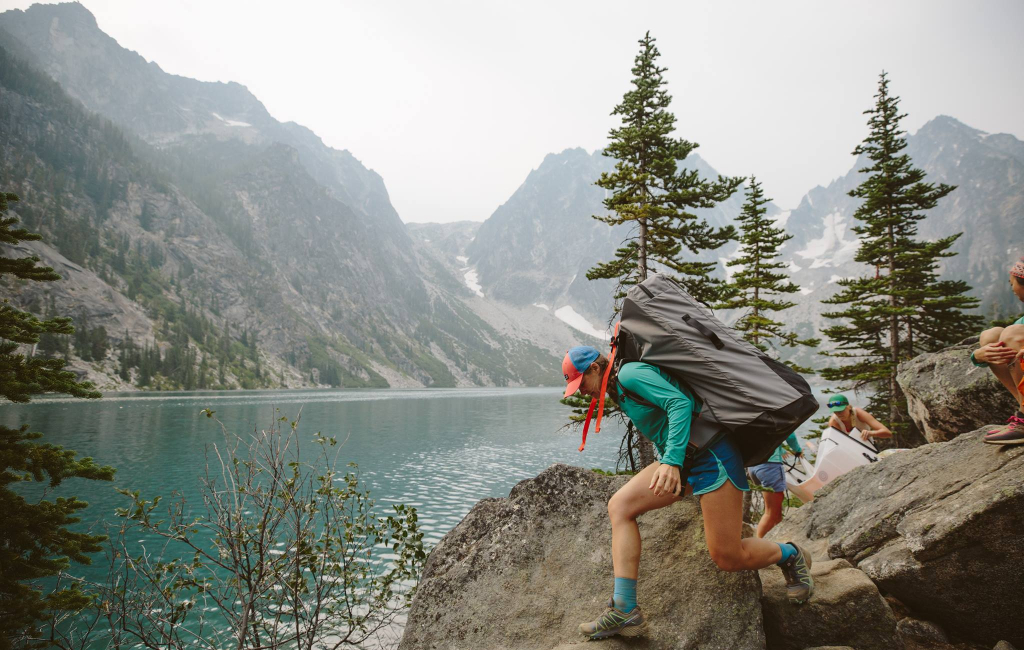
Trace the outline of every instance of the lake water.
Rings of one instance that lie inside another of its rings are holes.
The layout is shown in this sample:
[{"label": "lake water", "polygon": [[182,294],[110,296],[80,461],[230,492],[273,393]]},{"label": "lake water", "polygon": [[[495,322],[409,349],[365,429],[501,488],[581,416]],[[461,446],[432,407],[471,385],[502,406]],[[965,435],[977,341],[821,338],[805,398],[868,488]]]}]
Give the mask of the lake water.
[{"label": "lake water", "polygon": [[[0,406],[0,423],[14,427],[26,424],[44,435],[43,441],[61,445],[118,469],[114,484],[76,479],[67,482],[54,495],[75,494],[90,504],[83,516],[83,527],[114,520],[114,509],[126,503],[115,487],[139,490],[145,498],[178,490],[187,497],[197,496],[208,445],[225,443],[220,424],[199,412],[208,407],[236,435],[269,428],[275,416],[300,417],[299,433],[305,444],[318,432],[343,440],[340,469],[348,462],[358,463],[360,476],[378,504],[405,503],[418,509],[425,542],[433,546],[482,498],[506,496],[515,484],[557,462],[614,470],[622,430],[610,421],[598,435],[591,432],[585,452],[578,452],[579,434],[561,431],[570,410],[559,403],[560,390],[540,389],[365,390],[142,393],[106,395],[102,400],[44,399],[25,405]],[[71,572],[87,575],[102,568],[75,566]]]},{"label": "lake water", "polygon": [[[343,440],[340,469],[348,462],[358,463],[360,476],[383,512],[394,502],[417,507],[426,544],[435,545],[481,498],[506,496],[515,484],[558,462],[591,468],[614,469],[623,430],[617,422],[607,420],[600,435],[591,432],[585,452],[579,453],[579,432],[560,431],[570,410],[559,403],[560,389],[501,389],[263,391],[111,394],[94,401],[59,398],[40,399],[28,405],[0,405],[0,423],[14,427],[24,424],[44,434],[43,441],[61,445],[118,469],[114,484],[74,479],[49,496],[75,495],[90,503],[80,525],[101,532],[102,522],[116,522],[113,509],[127,505],[115,487],[137,490],[146,498],[179,492],[196,502],[207,449],[226,440],[218,422],[200,413],[209,407],[233,434],[242,435],[270,427],[275,416],[300,417],[299,433],[303,442],[312,440],[316,432]],[[72,565],[71,574],[101,581],[107,572],[100,557],[94,566]]]}]

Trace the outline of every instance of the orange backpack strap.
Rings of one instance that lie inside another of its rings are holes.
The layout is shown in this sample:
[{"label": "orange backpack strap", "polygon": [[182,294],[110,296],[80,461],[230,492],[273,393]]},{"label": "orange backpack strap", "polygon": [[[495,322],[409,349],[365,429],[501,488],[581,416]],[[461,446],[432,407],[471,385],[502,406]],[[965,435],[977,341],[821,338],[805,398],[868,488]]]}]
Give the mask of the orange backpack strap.
[{"label": "orange backpack strap", "polygon": [[586,443],[587,435],[597,400],[593,398],[590,403],[582,434],[582,441],[578,451],[583,452]]},{"label": "orange backpack strap", "polygon": [[617,350],[619,327],[620,323],[616,323],[614,335],[611,342],[611,351],[609,357],[609,364],[603,376],[599,399],[599,404],[595,429],[596,432],[600,432],[606,394],[608,384],[614,363]]}]

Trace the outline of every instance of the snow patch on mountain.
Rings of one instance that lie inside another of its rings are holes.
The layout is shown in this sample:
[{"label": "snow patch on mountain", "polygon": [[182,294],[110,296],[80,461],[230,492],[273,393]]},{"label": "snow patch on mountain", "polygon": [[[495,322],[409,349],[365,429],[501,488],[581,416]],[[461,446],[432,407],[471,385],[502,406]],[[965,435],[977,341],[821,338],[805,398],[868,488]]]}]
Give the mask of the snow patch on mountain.
[{"label": "snow patch on mountain", "polygon": [[600,339],[604,339],[608,338],[610,333],[606,330],[602,331],[596,328],[585,318],[579,314],[570,306],[566,305],[558,309],[554,312],[555,316],[573,328],[581,332]]},{"label": "snow patch on mountain", "polygon": [[478,274],[476,270],[467,270],[464,275],[464,279],[467,287],[480,297],[484,297],[484,293],[482,291],[482,287],[479,282]]},{"label": "snow patch on mountain", "polygon": [[533,306],[537,307],[546,311],[550,311],[550,307],[548,305],[541,303],[533,303]]},{"label": "snow patch on mountain", "polygon": [[859,244],[858,238],[849,236],[848,225],[850,218],[835,211],[825,216],[823,220],[823,228],[821,237],[809,241],[804,249],[796,253],[801,257],[812,260],[811,269],[843,264],[851,260]]},{"label": "snow patch on mountain", "polygon": [[215,117],[223,122],[229,126],[242,127],[248,127],[253,126],[249,123],[235,120],[227,119],[221,116],[215,112],[210,113]]},{"label": "snow patch on mountain", "polygon": [[784,228],[789,218],[792,213],[792,210],[786,210],[777,215],[775,218],[773,226],[776,228]]}]

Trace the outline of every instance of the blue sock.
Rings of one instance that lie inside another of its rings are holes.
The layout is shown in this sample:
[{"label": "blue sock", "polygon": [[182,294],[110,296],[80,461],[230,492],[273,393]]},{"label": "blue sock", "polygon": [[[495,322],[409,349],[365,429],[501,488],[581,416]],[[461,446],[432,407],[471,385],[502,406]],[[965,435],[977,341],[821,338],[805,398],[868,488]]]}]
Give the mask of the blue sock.
[{"label": "blue sock", "polygon": [[798,554],[798,551],[794,545],[789,543],[781,543],[779,544],[782,554],[782,559],[776,564],[781,566],[783,564],[792,557]]},{"label": "blue sock", "polygon": [[637,605],[636,592],[637,580],[617,577],[614,580],[614,585],[613,600],[615,608],[624,613],[630,613]]}]

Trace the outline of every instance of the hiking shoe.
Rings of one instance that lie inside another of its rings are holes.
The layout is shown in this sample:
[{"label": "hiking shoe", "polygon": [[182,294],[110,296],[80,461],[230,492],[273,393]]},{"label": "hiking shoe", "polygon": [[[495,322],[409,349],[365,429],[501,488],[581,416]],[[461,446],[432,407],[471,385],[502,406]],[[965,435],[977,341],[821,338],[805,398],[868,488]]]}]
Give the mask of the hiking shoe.
[{"label": "hiking shoe", "polygon": [[627,614],[615,609],[613,601],[609,601],[608,608],[597,620],[581,624],[578,628],[582,634],[593,640],[607,638],[618,634],[627,637],[632,637],[644,635],[647,629],[646,622],[639,607],[635,607],[632,611]]},{"label": "hiking shoe", "polygon": [[1008,419],[1007,424],[986,434],[983,439],[985,443],[1001,445],[1013,445],[1024,444],[1024,419],[1014,415]]},{"label": "hiking shoe", "polygon": [[797,550],[797,554],[793,556],[786,562],[780,565],[786,581],[788,599],[795,604],[801,604],[807,601],[813,593],[814,585],[810,571],[812,564],[812,557],[809,553],[797,545],[790,542]]}]

